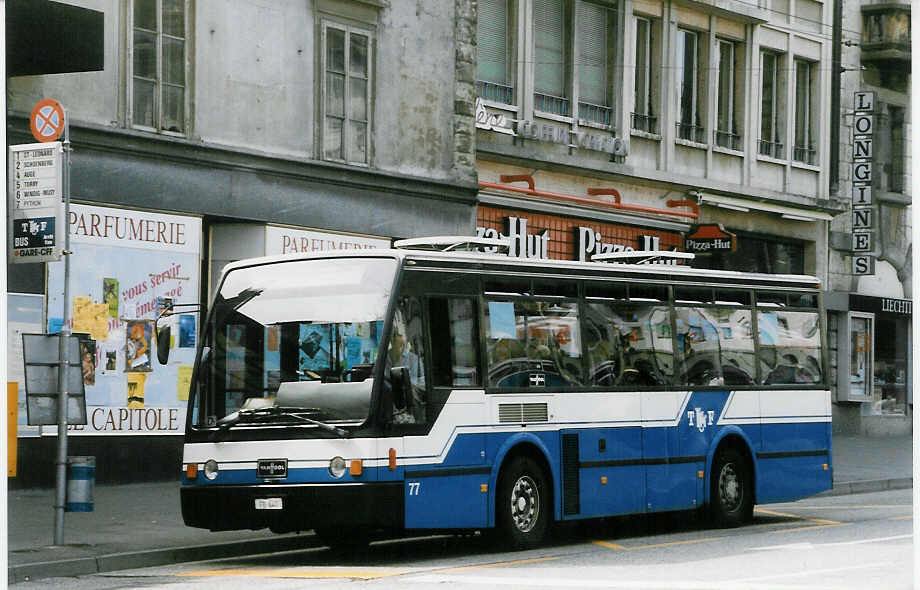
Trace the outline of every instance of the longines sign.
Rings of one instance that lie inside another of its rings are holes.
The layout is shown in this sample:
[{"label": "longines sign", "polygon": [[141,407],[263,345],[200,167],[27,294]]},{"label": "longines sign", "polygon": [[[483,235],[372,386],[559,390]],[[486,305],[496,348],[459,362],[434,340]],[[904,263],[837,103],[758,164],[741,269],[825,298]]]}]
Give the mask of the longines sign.
[{"label": "longines sign", "polygon": [[854,92],[854,110],[852,143],[853,151],[852,176],[852,275],[873,275],[875,271],[875,259],[872,254],[873,206],[872,198],[873,180],[874,92]]}]

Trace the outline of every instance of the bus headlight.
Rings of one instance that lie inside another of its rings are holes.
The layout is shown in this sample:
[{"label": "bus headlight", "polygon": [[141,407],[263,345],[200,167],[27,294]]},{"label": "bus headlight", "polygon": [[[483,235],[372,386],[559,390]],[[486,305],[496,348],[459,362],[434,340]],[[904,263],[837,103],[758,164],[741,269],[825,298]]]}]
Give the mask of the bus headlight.
[{"label": "bus headlight", "polygon": [[330,475],[335,478],[341,478],[344,474],[347,468],[346,461],[341,457],[337,456],[330,460],[329,471]]},{"label": "bus headlight", "polygon": [[219,469],[218,462],[212,459],[207,461],[204,465],[204,473],[205,477],[209,480],[213,480],[217,477]]}]

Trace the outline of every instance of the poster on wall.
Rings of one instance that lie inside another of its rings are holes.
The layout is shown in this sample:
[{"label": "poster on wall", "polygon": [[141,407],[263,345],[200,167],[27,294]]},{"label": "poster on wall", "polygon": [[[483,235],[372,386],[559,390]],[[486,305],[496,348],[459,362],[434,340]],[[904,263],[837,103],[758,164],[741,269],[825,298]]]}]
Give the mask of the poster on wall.
[{"label": "poster on wall", "polygon": [[[162,321],[171,322],[170,356],[168,365],[160,365],[155,356],[155,318],[166,303],[197,303],[199,294],[201,222],[200,218],[75,204],[71,208],[69,223],[71,243],[71,330],[81,335],[81,353],[86,356],[82,363],[87,406],[87,425],[71,427],[70,433],[76,435],[183,434],[199,318],[195,313],[178,313]],[[48,333],[60,332],[63,315],[63,263],[48,263],[46,322]]]}]

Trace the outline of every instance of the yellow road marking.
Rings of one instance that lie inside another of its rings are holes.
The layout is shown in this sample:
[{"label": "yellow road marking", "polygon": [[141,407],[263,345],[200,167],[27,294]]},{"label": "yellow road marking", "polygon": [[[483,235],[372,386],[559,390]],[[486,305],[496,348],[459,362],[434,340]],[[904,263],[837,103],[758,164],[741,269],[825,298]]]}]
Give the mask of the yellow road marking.
[{"label": "yellow road marking", "polygon": [[533,563],[549,561],[559,559],[561,556],[549,556],[545,557],[510,561],[496,562],[451,568],[433,570],[434,573],[450,573],[499,567],[507,567]]},{"label": "yellow road marking", "polygon": [[379,570],[340,570],[332,569],[310,570],[286,569],[277,570],[267,569],[240,569],[206,570],[179,573],[178,576],[195,577],[203,577],[252,576],[279,578],[344,578],[368,580],[405,574],[406,570],[389,571]]},{"label": "yellow road marking", "polygon": [[596,540],[592,542],[593,544],[616,550],[627,551],[632,551],[682,545],[718,541],[726,537],[711,537],[709,538],[694,539],[669,542],[629,547],[609,542]]},{"label": "yellow road marking", "polygon": [[898,520],[910,520],[914,517],[911,515],[907,515],[905,516],[891,517],[887,519],[890,520],[895,521]]},{"label": "yellow road marking", "polygon": [[799,520],[805,520],[807,521],[825,525],[837,525],[841,524],[840,522],[826,519],[821,519],[775,511],[759,508],[754,511],[764,514],[793,518]]},{"label": "yellow road marking", "polygon": [[806,521],[816,524],[805,526],[788,528],[783,528],[779,530],[768,531],[773,534],[777,534],[807,530],[813,530],[831,527],[842,526],[851,523],[845,523],[833,520],[816,518],[776,511],[759,508],[755,508],[755,512],[768,515],[792,518],[799,521]]}]

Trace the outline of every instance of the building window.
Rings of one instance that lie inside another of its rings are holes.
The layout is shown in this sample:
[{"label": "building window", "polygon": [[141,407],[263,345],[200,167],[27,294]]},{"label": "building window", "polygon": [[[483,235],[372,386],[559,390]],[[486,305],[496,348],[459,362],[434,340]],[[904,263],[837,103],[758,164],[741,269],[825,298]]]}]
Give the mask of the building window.
[{"label": "building window", "polygon": [[509,33],[512,13],[509,0],[480,0],[478,11],[477,42],[478,46],[477,96],[483,99],[509,105],[514,104],[514,89],[512,81],[513,71],[510,57],[513,44],[508,42],[515,37]]},{"label": "building window", "polygon": [[534,34],[535,52],[534,75],[534,110],[567,117],[571,115],[570,103],[567,90],[570,73],[568,66],[570,60],[569,39],[567,33],[571,19],[569,4],[563,0],[534,0]]},{"label": "building window", "polygon": [[130,111],[129,116],[132,126],[153,131],[180,134],[186,134],[187,91],[187,62],[186,58],[187,38],[186,0],[134,0],[131,15],[132,22],[131,59]]},{"label": "building window", "polygon": [[744,55],[741,45],[735,42],[724,40],[719,40],[718,45],[717,127],[714,134],[714,141],[717,146],[735,150],[742,150],[742,128],[744,83],[743,66]]},{"label": "building window", "polygon": [[614,72],[617,22],[615,9],[586,2],[579,2],[576,15],[577,45],[576,67],[578,80],[578,117],[583,121],[608,126],[612,124],[613,86],[615,78]]},{"label": "building window", "polygon": [[322,87],[322,151],[323,159],[354,164],[368,164],[371,63],[371,36],[369,32],[338,24],[326,22],[323,29],[323,69],[324,75]]},{"label": "building window", "polygon": [[701,90],[704,85],[701,81],[699,36],[696,32],[680,29],[678,33],[677,52],[678,119],[677,124],[677,138],[702,143],[706,142],[705,131],[700,114],[701,98]]},{"label": "building window", "polygon": [[889,138],[890,144],[889,149],[890,161],[887,165],[888,171],[888,188],[890,192],[900,193],[904,192],[905,182],[905,145],[904,122],[904,108],[899,106],[888,106],[890,127]]},{"label": "building window", "polygon": [[650,133],[658,133],[658,89],[660,57],[658,42],[658,22],[642,17],[636,17],[635,76],[635,92],[632,116],[632,126],[634,130]]},{"label": "building window", "polygon": [[795,143],[793,153],[793,160],[814,165],[816,152],[815,135],[815,79],[816,65],[812,62],[801,60],[795,60],[795,74],[796,78],[795,97]]},{"label": "building window", "polygon": [[764,155],[780,159],[784,157],[784,144],[782,140],[784,125],[782,118],[781,100],[783,95],[781,87],[782,81],[781,72],[781,55],[764,50],[761,54],[761,129],[758,153]]}]

